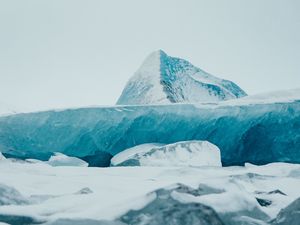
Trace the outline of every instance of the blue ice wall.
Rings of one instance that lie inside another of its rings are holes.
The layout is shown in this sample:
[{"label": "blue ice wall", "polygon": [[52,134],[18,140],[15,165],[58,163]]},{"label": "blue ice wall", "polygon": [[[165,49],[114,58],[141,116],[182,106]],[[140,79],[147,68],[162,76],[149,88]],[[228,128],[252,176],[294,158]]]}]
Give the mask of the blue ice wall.
[{"label": "blue ice wall", "polygon": [[53,152],[61,152],[73,156],[82,157],[96,155],[102,151],[115,154],[127,148],[140,144],[152,142],[169,143],[186,140],[207,140],[215,144],[221,149],[222,161],[224,165],[240,165],[246,162],[261,164],[277,161],[300,163],[300,101],[289,103],[265,104],[238,106],[230,106],[216,107],[204,106],[198,107],[188,104],[181,104],[154,106],[136,106],[97,108],[87,108],[67,110],[57,112],[53,111],[17,115],[6,117],[0,117],[0,151],[21,158],[33,158],[46,159]]}]

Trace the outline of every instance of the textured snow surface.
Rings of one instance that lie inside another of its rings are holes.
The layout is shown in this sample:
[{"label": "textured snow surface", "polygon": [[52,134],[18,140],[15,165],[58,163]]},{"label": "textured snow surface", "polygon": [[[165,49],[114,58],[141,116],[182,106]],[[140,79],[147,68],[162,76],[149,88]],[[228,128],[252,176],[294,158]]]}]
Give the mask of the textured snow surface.
[{"label": "textured snow surface", "polygon": [[134,75],[128,82],[119,99],[117,104],[122,105],[159,104],[173,103],[184,102],[182,103],[210,102],[214,102],[242,97],[247,95],[246,93],[231,81],[221,79],[209,74],[193,65],[185,60],[168,56],[165,52],[159,50],[149,55],[142,65]]},{"label": "textured snow surface", "polygon": [[221,105],[239,105],[260,104],[269,104],[276,103],[289,102],[293,102],[299,100],[300,100],[300,88],[296,89],[286,90],[284,90],[258,94],[249,96],[246,96],[238,99],[230,100],[223,102],[218,103]]},{"label": "textured snow surface", "polygon": [[[0,221],[9,222],[11,217],[21,220],[29,219],[36,222],[53,222],[60,219],[84,220],[83,224],[89,224],[87,220],[119,220],[124,214],[128,221],[148,211],[155,219],[156,212],[158,215],[161,207],[172,207],[177,205],[176,212],[192,207],[191,203],[199,203],[211,207],[225,224],[250,224],[252,223],[231,222],[245,220],[252,221],[267,222],[276,217],[278,212],[300,196],[300,165],[295,164],[275,163],[262,166],[256,166],[248,164],[244,167],[125,167],[98,168],[80,167],[52,167],[44,163],[33,164],[21,162],[0,161],[0,187],[5,187],[5,193],[17,193],[7,197],[9,204],[0,206]],[[262,206],[257,200],[269,202],[269,206]],[[4,193],[0,192],[0,200]],[[134,212],[128,213],[128,210],[135,210]],[[143,224],[131,222],[127,224]]]},{"label": "textured snow surface", "polygon": [[163,144],[155,143],[148,143],[146,144],[138,145],[131,148],[125,150],[121,152],[114,156],[111,160],[111,164],[113,165],[117,165],[129,159],[137,158],[137,157],[141,156],[146,153],[152,149],[156,147],[163,146]]},{"label": "textured snow surface", "polygon": [[218,147],[206,141],[185,141],[166,145],[162,145],[146,144],[137,146],[123,151],[112,158],[111,164],[115,166],[121,165],[126,166],[222,166],[221,161],[220,151]]},{"label": "textured snow surface", "polygon": [[47,163],[52,166],[79,166],[86,167],[89,165],[86,162],[78,158],[74,157],[70,157],[65,155],[61,153],[55,153],[55,155],[51,156]]},{"label": "textured snow surface", "polygon": [[16,114],[18,111],[11,106],[5,103],[1,102],[0,103],[0,116],[4,116],[14,114]]},{"label": "textured snow surface", "polygon": [[6,156],[5,158],[1,152],[0,153],[0,161],[6,161]]},{"label": "textured snow surface", "polygon": [[295,224],[295,225],[299,224],[300,218],[300,198],[298,198],[287,207],[281,210],[274,221],[273,220],[273,224],[282,225],[291,225]]}]

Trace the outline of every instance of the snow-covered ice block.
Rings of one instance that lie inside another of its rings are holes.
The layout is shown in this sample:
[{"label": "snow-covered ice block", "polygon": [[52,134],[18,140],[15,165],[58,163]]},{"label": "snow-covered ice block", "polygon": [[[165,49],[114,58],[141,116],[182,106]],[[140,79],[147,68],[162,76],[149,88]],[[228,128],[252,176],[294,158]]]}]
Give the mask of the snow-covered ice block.
[{"label": "snow-covered ice block", "polygon": [[298,198],[285,208],[280,211],[277,216],[272,223],[272,224],[277,225],[286,225],[299,224],[300,218],[300,212],[299,214],[300,206],[300,198]]},{"label": "snow-covered ice block", "polygon": [[68,156],[61,153],[55,153],[55,155],[51,156],[47,163],[48,164],[52,166],[70,166],[87,167],[88,165],[88,163],[83,160],[79,159],[80,158],[72,157]]},{"label": "snow-covered ice block", "polygon": [[[185,140],[206,140],[218,146],[221,152],[223,166],[234,165],[243,165],[247,162],[258,165],[274,162],[283,162],[300,163],[300,157],[300,89],[288,91],[238,99],[212,104],[181,104],[159,105],[130,106],[97,107],[19,114],[0,118],[0,151],[7,156],[23,159],[32,158],[47,161],[54,151],[83,159],[91,165],[109,165],[111,155],[115,155],[134,146],[147,143],[163,143],[168,144]],[[107,152],[106,156],[102,156],[99,152]],[[283,96],[274,98],[271,96]]]},{"label": "snow-covered ice block", "polygon": [[156,144],[146,144],[137,146],[126,150],[116,155],[112,158],[111,163],[114,166],[222,166],[220,152],[219,148],[215,145],[207,141],[185,141],[166,145]]},{"label": "snow-covered ice block", "polygon": [[0,161],[6,161],[7,160],[5,156],[0,152]]}]

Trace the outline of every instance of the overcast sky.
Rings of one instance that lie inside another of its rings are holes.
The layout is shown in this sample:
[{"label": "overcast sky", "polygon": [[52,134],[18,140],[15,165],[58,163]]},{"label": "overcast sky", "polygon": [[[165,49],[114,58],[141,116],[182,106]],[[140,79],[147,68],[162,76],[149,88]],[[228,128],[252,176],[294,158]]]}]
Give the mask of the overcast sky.
[{"label": "overcast sky", "polygon": [[180,1],[172,0],[106,0],[47,0],[0,0],[0,101],[25,110],[35,110],[75,106],[98,105],[109,105],[115,103],[127,81],[137,69],[148,54],[157,49],[162,49],[170,55],[184,58],[211,74],[234,81],[250,94],[282,89],[300,88],[300,0],[205,0],[184,0]]}]

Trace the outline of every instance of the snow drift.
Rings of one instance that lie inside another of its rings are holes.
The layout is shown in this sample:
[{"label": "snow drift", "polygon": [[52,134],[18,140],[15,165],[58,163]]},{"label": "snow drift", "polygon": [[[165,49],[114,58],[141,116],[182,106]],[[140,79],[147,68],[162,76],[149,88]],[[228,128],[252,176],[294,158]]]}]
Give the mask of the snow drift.
[{"label": "snow drift", "polygon": [[221,166],[221,160],[220,151],[218,147],[206,141],[185,141],[183,142],[179,142],[167,145],[148,144],[144,145],[140,145],[123,151],[112,158],[111,163],[114,166]]},{"label": "snow drift", "polygon": [[55,153],[54,155],[50,157],[51,158],[47,161],[47,165],[48,164],[52,166],[72,166],[87,167],[88,165],[89,164],[80,159],[75,157],[71,157],[63,154],[61,153]]}]

